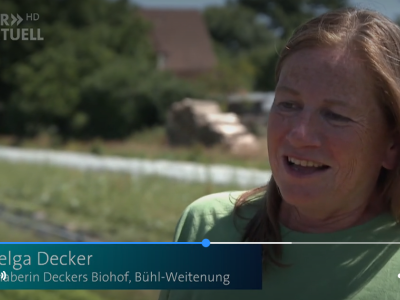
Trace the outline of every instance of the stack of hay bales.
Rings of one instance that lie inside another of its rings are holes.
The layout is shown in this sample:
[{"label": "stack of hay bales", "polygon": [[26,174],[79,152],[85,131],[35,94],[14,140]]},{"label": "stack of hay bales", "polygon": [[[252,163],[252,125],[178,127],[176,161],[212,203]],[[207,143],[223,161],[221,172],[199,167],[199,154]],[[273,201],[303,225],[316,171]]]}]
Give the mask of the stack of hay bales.
[{"label": "stack of hay bales", "polygon": [[257,138],[252,134],[248,130],[241,122],[238,116],[234,113],[222,113],[219,106],[215,101],[198,100],[186,98],[182,101],[174,103],[168,113],[166,127],[168,139],[171,145],[184,145],[189,146],[198,143],[210,147],[217,145],[224,145],[232,154],[253,153],[259,151],[259,144]]}]

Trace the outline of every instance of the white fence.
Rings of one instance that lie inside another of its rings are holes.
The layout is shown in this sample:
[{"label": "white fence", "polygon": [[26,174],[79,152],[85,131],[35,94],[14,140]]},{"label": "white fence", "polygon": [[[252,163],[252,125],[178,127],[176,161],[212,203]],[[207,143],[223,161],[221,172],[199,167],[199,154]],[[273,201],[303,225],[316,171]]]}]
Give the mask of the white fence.
[{"label": "white fence", "polygon": [[38,150],[24,149],[9,147],[0,147],[0,159],[12,162],[23,162],[41,164],[47,164],[84,170],[124,172],[134,175],[155,175],[162,176],[184,181],[201,182],[211,182],[215,184],[236,184],[241,187],[246,188],[264,185],[270,178],[271,172],[254,169],[240,168],[222,165],[209,165],[187,162],[182,162],[162,160],[152,160],[132,158],[126,158],[107,156],[99,156],[88,154],[69,152],[45,150]]}]

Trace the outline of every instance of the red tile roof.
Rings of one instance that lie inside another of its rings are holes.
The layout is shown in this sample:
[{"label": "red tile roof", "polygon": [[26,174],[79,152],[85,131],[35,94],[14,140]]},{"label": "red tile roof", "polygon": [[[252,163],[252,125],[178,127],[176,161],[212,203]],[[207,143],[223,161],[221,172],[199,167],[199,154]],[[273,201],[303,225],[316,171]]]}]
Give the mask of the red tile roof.
[{"label": "red tile roof", "polygon": [[200,12],[196,10],[172,10],[150,9],[142,9],[141,14],[153,25],[152,36],[153,42],[156,52],[165,57],[165,69],[178,73],[194,73],[207,71],[215,67],[217,60],[212,47],[212,42],[202,16]]}]

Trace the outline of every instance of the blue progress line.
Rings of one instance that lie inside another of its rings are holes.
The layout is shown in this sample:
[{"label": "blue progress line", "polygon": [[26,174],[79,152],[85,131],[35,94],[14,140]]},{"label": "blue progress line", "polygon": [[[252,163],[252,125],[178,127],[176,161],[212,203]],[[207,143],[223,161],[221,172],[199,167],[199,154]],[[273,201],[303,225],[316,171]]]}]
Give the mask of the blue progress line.
[{"label": "blue progress line", "polygon": [[0,245],[7,245],[34,244],[39,244],[43,245],[54,244],[62,244],[60,245],[69,244],[75,244],[79,245],[84,244],[94,244],[98,245],[105,244],[154,244],[194,244],[203,245],[203,247],[209,247],[210,243],[209,239],[205,239],[201,242],[0,242]]},{"label": "blue progress line", "polygon": [[198,244],[202,245],[202,242],[0,242],[0,245],[19,244]]}]

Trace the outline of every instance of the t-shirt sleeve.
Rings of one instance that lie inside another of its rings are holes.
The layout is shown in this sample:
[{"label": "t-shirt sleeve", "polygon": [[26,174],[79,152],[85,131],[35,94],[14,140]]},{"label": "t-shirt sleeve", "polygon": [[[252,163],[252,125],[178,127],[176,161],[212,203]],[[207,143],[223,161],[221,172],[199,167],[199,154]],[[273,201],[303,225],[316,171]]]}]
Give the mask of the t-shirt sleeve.
[{"label": "t-shirt sleeve", "polygon": [[196,239],[198,228],[198,222],[196,222],[196,217],[193,211],[191,206],[190,206],[185,209],[185,210],[179,220],[175,230],[174,238],[174,242],[194,242]]},{"label": "t-shirt sleeve", "polygon": [[175,230],[174,242],[201,242],[206,237],[208,232],[213,228],[216,222],[223,218],[231,215],[233,210],[234,205],[233,201],[243,192],[224,192],[222,193],[212,194],[203,197],[191,203],[184,211],[179,220]]}]

